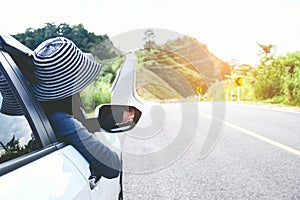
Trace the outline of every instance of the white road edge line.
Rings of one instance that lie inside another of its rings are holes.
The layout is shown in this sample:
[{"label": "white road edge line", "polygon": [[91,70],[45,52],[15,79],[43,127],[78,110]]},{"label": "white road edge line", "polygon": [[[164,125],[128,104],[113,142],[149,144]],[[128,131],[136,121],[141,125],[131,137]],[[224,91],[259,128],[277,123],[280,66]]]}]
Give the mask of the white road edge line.
[{"label": "white road edge line", "polygon": [[275,141],[268,138],[260,135],[254,132],[236,125],[229,122],[225,120],[221,120],[211,116],[211,115],[206,114],[201,112],[200,114],[201,114],[206,117],[210,118],[214,118],[214,120],[216,120],[220,122],[222,122],[227,126],[237,130],[245,134],[253,137],[259,140],[263,141],[276,147],[298,156],[300,156],[300,151],[291,147],[288,146]]}]

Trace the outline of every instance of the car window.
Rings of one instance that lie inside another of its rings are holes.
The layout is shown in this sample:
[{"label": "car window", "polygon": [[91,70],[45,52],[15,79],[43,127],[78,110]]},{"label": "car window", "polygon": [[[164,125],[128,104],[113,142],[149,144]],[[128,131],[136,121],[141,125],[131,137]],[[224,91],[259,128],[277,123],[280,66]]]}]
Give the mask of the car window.
[{"label": "car window", "polygon": [[13,159],[31,152],[39,148],[40,146],[30,125],[27,119],[24,114],[24,110],[14,94],[12,90],[7,81],[1,73],[0,70],[0,125],[0,163]]}]

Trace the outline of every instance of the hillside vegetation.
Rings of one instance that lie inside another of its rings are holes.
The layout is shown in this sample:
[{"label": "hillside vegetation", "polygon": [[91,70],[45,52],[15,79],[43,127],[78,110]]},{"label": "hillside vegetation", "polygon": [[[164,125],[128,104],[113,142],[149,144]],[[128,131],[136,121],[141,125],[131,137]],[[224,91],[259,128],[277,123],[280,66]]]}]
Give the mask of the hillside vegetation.
[{"label": "hillside vegetation", "polygon": [[[300,51],[292,52],[283,55],[275,56],[274,45],[266,45],[258,44],[260,48],[260,63],[255,67],[248,65],[241,65],[232,70],[232,76],[238,76],[243,78],[243,84],[241,87],[241,100],[246,101],[257,101],[265,103],[279,104],[293,106],[300,106]],[[233,85],[232,81],[229,80],[223,83],[227,89],[227,95],[229,90],[236,91],[236,89]]]},{"label": "hillside vegetation", "polygon": [[[252,66],[247,64],[231,65],[216,57],[213,53],[209,52],[205,44],[202,44],[195,39],[184,35],[184,37],[168,41],[162,45],[156,45],[148,41],[145,49],[136,52],[137,60],[137,92],[142,98],[154,100],[161,102],[179,99],[187,101],[196,100],[203,100],[204,95],[209,100],[223,100],[232,101],[231,95],[234,94],[234,100],[269,103],[296,106],[300,106],[300,51],[292,52],[282,55],[276,56],[275,46],[271,44],[268,45],[258,44],[258,54],[260,61],[257,66]],[[236,78],[242,80],[240,86],[234,83]]]},{"label": "hillside vegetation", "polygon": [[209,88],[218,82],[223,80],[225,76],[230,74],[230,66],[209,52],[205,45],[200,43],[196,39],[186,36],[185,37],[169,41],[164,44],[151,49],[136,51],[137,61],[137,92],[142,98],[149,99],[155,99],[159,101],[172,100],[170,99],[179,98],[192,99],[200,94],[202,95],[210,93]]}]

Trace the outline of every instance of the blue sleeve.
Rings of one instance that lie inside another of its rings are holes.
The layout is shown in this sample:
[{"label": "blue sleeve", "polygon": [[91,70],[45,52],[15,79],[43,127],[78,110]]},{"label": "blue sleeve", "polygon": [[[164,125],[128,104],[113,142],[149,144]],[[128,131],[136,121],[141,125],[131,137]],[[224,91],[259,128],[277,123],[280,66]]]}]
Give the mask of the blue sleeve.
[{"label": "blue sleeve", "polygon": [[113,178],[118,177],[121,169],[121,163],[118,155],[102,143],[79,122],[70,115],[60,112],[55,112],[50,118],[50,122],[59,141],[64,142],[71,145],[79,151],[91,165],[90,167],[97,177],[102,176],[109,178]]}]

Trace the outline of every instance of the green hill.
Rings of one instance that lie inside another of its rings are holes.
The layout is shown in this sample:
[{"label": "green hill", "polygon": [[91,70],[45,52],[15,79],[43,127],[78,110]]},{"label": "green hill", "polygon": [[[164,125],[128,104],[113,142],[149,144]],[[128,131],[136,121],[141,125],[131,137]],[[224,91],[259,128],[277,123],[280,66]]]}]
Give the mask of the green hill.
[{"label": "green hill", "polygon": [[[201,88],[202,94],[208,93],[208,88],[220,80],[223,80],[225,76],[230,73],[230,68],[228,64],[218,58],[208,51],[206,45],[200,43],[193,38],[185,36],[183,38],[179,38],[175,40],[171,40],[162,45],[158,46],[154,49],[136,51],[137,61],[137,80],[143,79],[148,80],[146,84],[141,85],[141,81],[137,81],[138,94],[142,97],[146,99],[150,97],[155,99],[155,97],[161,100],[174,99],[175,95],[186,98],[193,97],[198,94],[197,89]],[[164,82],[159,87],[155,83],[158,79],[160,83]],[[164,89],[168,88],[168,92]]]}]

